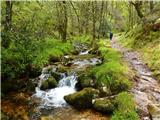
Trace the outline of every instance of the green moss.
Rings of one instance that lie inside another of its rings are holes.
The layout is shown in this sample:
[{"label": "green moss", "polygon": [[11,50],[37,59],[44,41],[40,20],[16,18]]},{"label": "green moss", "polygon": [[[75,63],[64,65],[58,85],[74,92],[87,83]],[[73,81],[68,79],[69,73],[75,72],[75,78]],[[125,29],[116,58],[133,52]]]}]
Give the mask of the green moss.
[{"label": "green moss", "polygon": [[78,92],[65,96],[64,98],[67,102],[68,103],[72,105],[77,108],[88,108],[92,106],[92,99],[98,97],[99,93],[99,91],[95,89],[91,88],[84,88],[84,89]]},{"label": "green moss", "polygon": [[48,80],[48,82],[49,88],[53,88],[57,87],[57,83],[58,84],[56,80],[54,78],[50,77]]},{"label": "green moss", "polygon": [[41,86],[40,89],[43,90],[44,90],[48,89],[48,85],[49,87],[48,82],[49,81],[43,81]]},{"label": "green moss", "polygon": [[60,73],[56,72],[51,72],[51,75],[57,80],[55,81],[59,81],[61,78],[61,77]]},{"label": "green moss", "polygon": [[103,113],[112,113],[115,109],[115,105],[114,100],[108,99],[106,98],[102,99],[104,98],[100,99],[96,99],[93,105],[94,109],[95,109]]},{"label": "green moss", "polygon": [[78,83],[77,81],[76,87],[79,91],[80,90],[86,87],[94,87],[94,82],[92,78],[90,76],[89,78],[89,74],[88,76],[86,72],[85,74],[81,74],[77,79]]},{"label": "green moss", "polygon": [[42,81],[42,83],[40,89],[43,90],[49,89],[57,87],[57,83],[58,84],[54,77],[50,77],[46,80]]}]

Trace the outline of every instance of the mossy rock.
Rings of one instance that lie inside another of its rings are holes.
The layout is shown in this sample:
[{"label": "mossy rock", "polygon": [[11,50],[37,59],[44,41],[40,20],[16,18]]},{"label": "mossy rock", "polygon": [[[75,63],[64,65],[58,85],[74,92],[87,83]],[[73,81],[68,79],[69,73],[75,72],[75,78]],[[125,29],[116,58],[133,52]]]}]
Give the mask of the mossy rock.
[{"label": "mossy rock", "polygon": [[94,83],[93,79],[87,75],[85,74],[81,74],[77,79],[77,81],[76,86],[77,90],[82,90],[83,88],[90,87],[94,87],[95,84]]},{"label": "mossy rock", "polygon": [[112,113],[115,109],[115,101],[112,99],[104,98],[100,98],[95,100],[94,99],[93,106],[94,109],[103,113]]},{"label": "mossy rock", "polygon": [[49,89],[57,87],[58,84],[54,77],[50,77],[46,80],[42,81],[42,83],[40,89],[43,90]]},{"label": "mossy rock", "polygon": [[52,72],[51,75],[57,80],[55,81],[59,81],[61,78],[61,74],[57,72]]},{"label": "mossy rock", "polygon": [[84,89],[78,92],[65,96],[64,98],[66,101],[68,103],[72,105],[77,108],[81,109],[82,108],[88,108],[92,107],[92,99],[97,98],[99,95],[99,91],[95,89],[91,88],[84,88]]},{"label": "mossy rock", "polygon": [[60,65],[62,66],[59,66],[57,72],[64,73],[66,73],[68,68],[64,66]]},{"label": "mossy rock", "polygon": [[110,96],[112,94],[110,88],[106,86],[103,86],[97,85],[97,89],[100,91],[100,95],[101,97]]},{"label": "mossy rock", "polygon": [[75,50],[71,51],[71,54],[76,55],[80,54],[79,53],[79,51],[78,50]]}]

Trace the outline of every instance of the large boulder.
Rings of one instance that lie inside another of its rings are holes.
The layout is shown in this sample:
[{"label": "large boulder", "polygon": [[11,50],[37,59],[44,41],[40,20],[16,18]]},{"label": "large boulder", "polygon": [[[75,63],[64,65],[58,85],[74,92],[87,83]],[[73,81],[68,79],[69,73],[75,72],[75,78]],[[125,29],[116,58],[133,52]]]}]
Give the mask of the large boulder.
[{"label": "large boulder", "polygon": [[115,100],[114,99],[104,98],[99,98],[92,101],[93,104],[93,107],[94,109],[103,113],[112,113],[114,111],[115,107]]},{"label": "large boulder", "polygon": [[41,85],[40,89],[43,90],[49,89],[57,87],[58,84],[54,77],[50,76],[47,80],[43,80]]},{"label": "large boulder", "polygon": [[77,108],[90,108],[92,105],[92,99],[97,98],[99,95],[99,91],[95,89],[91,88],[84,88],[84,89],[78,92],[65,96],[64,98],[66,101],[68,103],[72,105]]},{"label": "large boulder", "polygon": [[58,72],[62,73],[66,73],[68,68],[66,66],[60,65],[59,64],[57,71]]},{"label": "large boulder", "polygon": [[82,90],[83,88],[90,87],[94,87],[94,83],[93,79],[89,77],[89,76],[85,74],[82,74],[78,76],[76,86],[77,91],[78,90]]},{"label": "large boulder", "polygon": [[52,70],[51,75],[57,80],[55,81],[59,81],[61,78],[61,74],[57,72],[53,72]]},{"label": "large boulder", "polygon": [[110,96],[112,94],[110,88],[102,84],[103,85],[96,85],[98,90],[100,91],[100,95],[101,97]]}]

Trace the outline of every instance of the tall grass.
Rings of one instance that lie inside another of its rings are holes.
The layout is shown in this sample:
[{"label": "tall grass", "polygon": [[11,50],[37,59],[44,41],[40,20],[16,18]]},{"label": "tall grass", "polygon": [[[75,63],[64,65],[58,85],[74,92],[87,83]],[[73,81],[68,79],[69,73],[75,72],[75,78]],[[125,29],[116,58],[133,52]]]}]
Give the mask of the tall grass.
[{"label": "tall grass", "polygon": [[119,93],[119,92],[127,90],[130,88],[131,84],[127,77],[126,78],[126,74],[128,74],[128,69],[126,65],[122,63],[121,56],[121,54],[117,51],[111,48],[109,48],[105,47],[105,44],[100,44],[99,50],[104,60],[103,59],[103,64],[92,69],[92,73],[95,77],[97,81],[98,84],[104,83],[107,87],[112,93],[113,94]]},{"label": "tall grass", "polygon": [[114,113],[111,119],[112,120],[139,120],[138,114],[136,112],[135,103],[133,99],[132,95],[130,95],[130,94],[126,92],[123,92],[117,95],[119,96],[116,97],[116,101],[118,105],[117,108]]}]

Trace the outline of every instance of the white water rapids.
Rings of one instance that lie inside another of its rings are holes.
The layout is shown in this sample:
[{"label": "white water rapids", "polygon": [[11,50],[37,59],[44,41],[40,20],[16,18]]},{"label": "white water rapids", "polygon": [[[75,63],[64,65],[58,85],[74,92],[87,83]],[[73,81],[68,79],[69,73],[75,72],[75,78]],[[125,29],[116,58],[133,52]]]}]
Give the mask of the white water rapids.
[{"label": "white water rapids", "polygon": [[[47,72],[47,67],[45,68],[43,68],[42,73],[39,77],[40,79],[38,87],[36,87],[35,94],[34,93],[33,97],[40,98],[40,106],[38,107],[42,108],[55,107],[55,108],[59,107],[63,107],[67,105],[66,101],[64,100],[64,96],[67,95],[71,94],[75,92],[76,92],[75,86],[77,82],[76,77],[77,79],[76,73],[71,73],[73,74],[66,75],[63,73],[61,73],[62,78],[63,79],[59,80],[58,87],[51,89],[45,90],[45,91],[40,89],[41,83],[42,81],[47,80],[50,75],[51,77],[51,74]],[[73,65],[74,65],[78,66],[75,68],[78,69],[84,67],[86,66],[84,65],[95,65],[102,62],[102,61],[97,58],[91,58],[89,59],[77,60],[73,60]],[[57,70],[53,68],[52,71],[56,71]]]},{"label": "white water rapids", "polygon": [[59,82],[58,87],[54,88],[55,89],[51,89],[48,91],[39,90],[41,89],[38,87],[36,87],[36,93],[33,95],[39,98],[41,98],[42,101],[40,107],[52,107],[50,106],[58,107],[62,107],[67,105],[67,104],[64,99],[63,97],[66,95],[76,92],[75,87],[76,81],[77,83],[76,79],[76,75],[75,74],[67,76],[64,76]]}]

